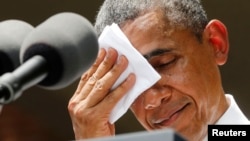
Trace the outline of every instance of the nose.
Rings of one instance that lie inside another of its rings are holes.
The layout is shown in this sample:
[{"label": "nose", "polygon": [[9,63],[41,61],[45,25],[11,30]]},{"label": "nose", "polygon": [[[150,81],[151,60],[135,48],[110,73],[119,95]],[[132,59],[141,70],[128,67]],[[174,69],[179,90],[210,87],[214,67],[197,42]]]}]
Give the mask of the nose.
[{"label": "nose", "polygon": [[144,102],[143,100],[144,108],[147,110],[151,110],[155,108],[160,106],[162,102],[168,100],[171,96],[172,93],[170,88],[168,87],[163,87],[159,88],[155,87],[153,87],[149,89],[144,92]]}]

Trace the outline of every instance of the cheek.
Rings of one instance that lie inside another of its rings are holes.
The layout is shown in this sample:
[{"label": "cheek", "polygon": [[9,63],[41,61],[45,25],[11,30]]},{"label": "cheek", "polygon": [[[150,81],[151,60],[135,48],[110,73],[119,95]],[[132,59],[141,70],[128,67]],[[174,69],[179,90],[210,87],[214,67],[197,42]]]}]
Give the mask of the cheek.
[{"label": "cheek", "polygon": [[174,66],[167,70],[161,72],[162,75],[166,81],[165,83],[171,85],[176,88],[182,89],[186,89],[190,90],[193,89],[203,81],[204,69],[202,66],[202,64],[194,58],[190,57],[183,57],[178,60],[178,61]]},{"label": "cheek", "polygon": [[198,63],[194,61],[189,61],[185,63],[183,60],[183,63],[180,65],[173,68],[164,74],[163,76],[166,81],[164,83],[169,86],[172,87],[173,91],[176,91],[182,96],[188,97],[193,104],[195,109],[200,112],[205,112],[207,107],[208,101],[208,96],[210,96],[212,92],[214,94],[213,89],[211,86],[215,84],[212,84],[217,82],[213,81],[209,81],[215,76],[210,75],[214,73],[212,73],[208,72],[209,69]]},{"label": "cheek", "polygon": [[179,64],[176,64],[173,68],[163,71],[160,72],[160,73],[162,77],[160,84],[160,86],[166,86],[170,87],[173,91],[174,92],[175,91],[183,96],[186,96],[194,100],[191,101],[196,101],[201,98],[201,93],[203,93],[206,85],[205,86],[204,81],[205,83],[203,73],[199,71],[200,69],[190,63],[186,62],[182,61],[184,62],[179,62]]},{"label": "cheek", "polygon": [[159,82],[158,85],[161,86],[169,86],[175,89],[180,89],[180,90],[185,88],[189,86],[191,81],[192,81],[191,77],[188,70],[185,68],[176,67],[168,70],[163,70],[159,72],[162,78]]}]

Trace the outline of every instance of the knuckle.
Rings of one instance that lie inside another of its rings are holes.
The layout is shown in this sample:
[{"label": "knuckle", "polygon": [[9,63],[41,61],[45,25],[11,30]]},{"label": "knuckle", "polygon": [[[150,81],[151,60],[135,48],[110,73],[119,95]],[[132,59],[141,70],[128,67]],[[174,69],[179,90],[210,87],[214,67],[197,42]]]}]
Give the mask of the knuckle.
[{"label": "knuckle", "polygon": [[83,116],[85,111],[83,108],[79,108],[75,109],[73,113],[75,117],[79,117],[77,118],[81,117],[85,117],[87,116]]},{"label": "knuckle", "polygon": [[[117,100],[118,102],[117,97],[113,96],[116,94],[111,94],[109,96],[108,94],[106,98],[108,99],[109,103],[115,103]],[[116,96],[117,96],[118,95],[116,95]]]},{"label": "knuckle", "polygon": [[101,80],[97,80],[95,86],[96,89],[99,90],[103,90],[104,89],[104,85],[102,81]]},{"label": "knuckle", "polygon": [[69,103],[68,108],[71,114],[72,115],[77,118],[87,117],[85,115],[88,113],[85,111],[89,111],[85,108],[83,107],[85,106],[79,106],[78,104],[74,103],[71,104],[70,105]]},{"label": "knuckle", "polygon": [[96,61],[92,66],[92,69],[96,70],[99,66],[100,65],[99,62]]},{"label": "knuckle", "polygon": [[81,77],[81,81],[84,81],[88,79],[88,73],[84,73]]},{"label": "knuckle", "polygon": [[93,76],[92,74],[91,78],[90,76],[88,80],[89,84],[90,85],[94,85],[96,83],[97,79],[94,74]]},{"label": "knuckle", "polygon": [[92,122],[96,117],[95,115],[96,115],[95,111],[90,109],[85,109],[81,108],[79,109],[74,112],[74,116],[80,120],[82,121],[80,122],[88,123]]},{"label": "knuckle", "polygon": [[73,112],[75,108],[77,103],[70,101],[68,104],[67,108],[70,113],[74,113]]}]

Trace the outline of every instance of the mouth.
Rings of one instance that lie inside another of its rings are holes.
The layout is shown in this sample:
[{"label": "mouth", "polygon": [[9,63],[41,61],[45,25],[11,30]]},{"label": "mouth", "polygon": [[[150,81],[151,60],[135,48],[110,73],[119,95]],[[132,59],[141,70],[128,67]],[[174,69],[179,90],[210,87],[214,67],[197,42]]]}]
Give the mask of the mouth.
[{"label": "mouth", "polygon": [[152,122],[156,127],[167,127],[171,125],[176,121],[180,114],[189,104],[187,104],[182,107],[176,110],[175,110],[166,116],[162,118],[160,118]]}]

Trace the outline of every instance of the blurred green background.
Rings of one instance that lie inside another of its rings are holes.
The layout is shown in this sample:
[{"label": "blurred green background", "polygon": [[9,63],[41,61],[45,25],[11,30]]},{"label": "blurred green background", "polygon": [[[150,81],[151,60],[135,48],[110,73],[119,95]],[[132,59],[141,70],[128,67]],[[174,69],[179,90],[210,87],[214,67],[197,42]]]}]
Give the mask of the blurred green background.
[{"label": "blurred green background", "polygon": [[[21,97],[12,103],[5,105],[0,117],[0,141],[34,141],[74,140],[74,136],[70,118],[68,114],[67,107],[68,102],[75,90],[78,82],[78,80],[66,88],[59,90],[50,91],[42,89],[38,87],[33,87],[25,91]],[[210,19],[216,18],[224,22],[228,28],[230,41],[230,48],[229,59],[226,65],[221,67],[222,77],[224,84],[225,92],[234,94],[237,101],[245,114],[250,118],[250,95],[249,97],[250,89],[250,49],[248,41],[250,40],[249,36],[250,30],[250,16],[249,18],[250,11],[249,7],[250,1],[244,0],[233,1],[223,0],[202,0],[202,1]],[[11,19],[17,19],[25,21],[35,26],[36,26],[54,14],[67,11],[79,13],[94,23],[95,17],[100,6],[103,1],[99,0],[84,1],[82,0],[44,0],[42,1],[26,0],[19,1],[9,0],[0,2],[0,21]],[[116,129],[117,134],[126,133],[135,131],[144,130],[139,124],[129,110],[128,113],[120,119],[116,124],[117,128]]]}]

